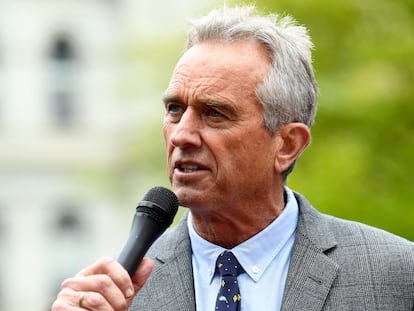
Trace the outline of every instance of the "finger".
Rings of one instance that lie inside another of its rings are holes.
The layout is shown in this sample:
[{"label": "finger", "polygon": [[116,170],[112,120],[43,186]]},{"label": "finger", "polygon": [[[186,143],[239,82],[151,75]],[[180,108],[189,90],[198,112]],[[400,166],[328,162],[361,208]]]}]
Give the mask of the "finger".
[{"label": "finger", "polygon": [[127,308],[127,303],[125,295],[108,275],[104,274],[98,274],[100,275],[78,276],[67,279],[63,282],[61,287],[63,292],[67,291],[68,300],[70,300],[71,304],[76,306],[80,304],[84,307],[91,308],[98,310],[106,310],[110,305],[115,310],[123,310]]},{"label": "finger", "polygon": [[105,311],[122,310],[120,309],[114,309],[106,300],[101,294],[94,292],[80,292],[74,291],[70,289],[63,289],[59,294],[56,300],[53,304],[51,310],[54,311],[77,311],[84,310]]},{"label": "finger", "polygon": [[149,277],[153,269],[154,265],[154,264],[153,260],[147,257],[144,257],[139,266],[137,270],[132,277],[132,281],[134,288],[135,294],[141,289]]},{"label": "finger", "polygon": [[102,258],[92,265],[84,269],[77,274],[77,276],[105,275],[108,275],[122,292],[125,298],[128,298],[134,295],[134,288],[130,277],[126,270],[116,261],[112,258],[106,257]]},{"label": "finger", "polygon": [[126,303],[125,303],[121,306],[116,306],[109,303],[100,293],[94,292],[82,292],[80,297],[78,300],[78,306],[81,310],[106,311],[122,310],[126,310]]},{"label": "finger", "polygon": [[79,309],[79,296],[81,293],[76,292],[70,289],[62,289],[59,293],[56,300],[54,302],[52,306],[52,311],[70,310],[74,310]]}]

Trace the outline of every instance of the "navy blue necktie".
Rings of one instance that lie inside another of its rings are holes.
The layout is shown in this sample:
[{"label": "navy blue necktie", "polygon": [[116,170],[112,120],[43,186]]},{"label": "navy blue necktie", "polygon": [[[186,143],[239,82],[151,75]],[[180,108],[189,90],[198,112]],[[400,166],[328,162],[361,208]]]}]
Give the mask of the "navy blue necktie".
[{"label": "navy blue necktie", "polygon": [[225,251],[218,256],[216,266],[222,277],[220,288],[217,297],[215,311],[240,311],[240,302],[241,298],[237,278],[238,275],[243,272],[242,268],[235,257],[232,252]]}]

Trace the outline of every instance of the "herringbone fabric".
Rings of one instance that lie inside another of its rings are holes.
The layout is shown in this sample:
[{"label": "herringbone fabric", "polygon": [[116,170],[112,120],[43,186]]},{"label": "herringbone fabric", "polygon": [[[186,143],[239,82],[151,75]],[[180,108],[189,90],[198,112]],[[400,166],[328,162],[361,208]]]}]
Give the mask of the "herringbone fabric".
[{"label": "herringbone fabric", "polygon": [[[412,311],[414,304],[414,243],[377,229],[353,222],[342,220],[322,214],[315,210],[303,196],[294,193],[300,209],[300,217],[286,283],[281,311],[375,311],[379,310],[396,311]],[[187,218],[185,217],[180,223],[157,240],[146,256],[154,259],[155,267],[149,279],[135,298],[129,311],[196,311],[191,245],[187,227]],[[268,294],[273,295],[273,290],[269,287]],[[197,310],[203,310],[201,305]]]}]

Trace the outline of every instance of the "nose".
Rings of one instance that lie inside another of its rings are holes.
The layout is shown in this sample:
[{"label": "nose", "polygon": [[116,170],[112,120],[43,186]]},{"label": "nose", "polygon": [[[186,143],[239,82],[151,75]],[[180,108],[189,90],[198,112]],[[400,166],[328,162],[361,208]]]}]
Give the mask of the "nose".
[{"label": "nose", "polygon": [[201,147],[201,141],[200,130],[202,125],[200,119],[197,115],[197,113],[190,108],[187,108],[178,122],[171,126],[170,141],[173,146],[183,148],[191,146],[196,147]]}]

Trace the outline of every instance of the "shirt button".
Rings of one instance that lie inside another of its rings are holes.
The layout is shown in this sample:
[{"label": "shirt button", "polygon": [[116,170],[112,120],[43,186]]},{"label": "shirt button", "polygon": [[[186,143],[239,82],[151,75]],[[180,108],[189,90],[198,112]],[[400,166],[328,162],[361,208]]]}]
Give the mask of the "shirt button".
[{"label": "shirt button", "polygon": [[260,269],[258,266],[253,266],[251,269],[251,271],[255,274],[259,273]]}]

